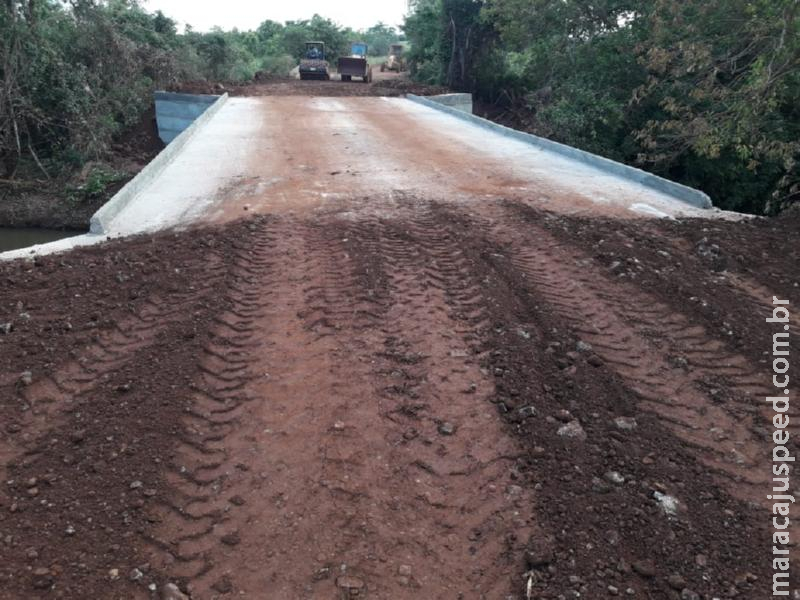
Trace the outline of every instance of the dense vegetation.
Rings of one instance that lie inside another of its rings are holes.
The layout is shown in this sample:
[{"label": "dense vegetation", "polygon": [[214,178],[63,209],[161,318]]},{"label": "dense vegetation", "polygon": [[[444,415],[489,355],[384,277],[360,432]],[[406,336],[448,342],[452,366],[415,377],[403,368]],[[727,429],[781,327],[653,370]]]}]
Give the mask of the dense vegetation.
[{"label": "dense vegetation", "polygon": [[404,28],[411,44],[414,77],[430,83],[445,83],[458,90],[474,92],[479,99],[533,132],[638,166],[706,190],[720,207],[758,213],[775,211],[800,196],[800,102],[800,24],[797,0],[492,0],[417,0]]},{"label": "dense vegetation", "polygon": [[148,13],[134,0],[72,0],[68,4],[57,0],[1,0],[0,15],[0,178],[25,177],[52,177],[71,172],[89,161],[103,160],[116,136],[141,119],[141,114],[152,101],[152,90],[195,80],[227,81],[250,81],[257,72],[285,75],[296,65],[307,40],[325,40],[331,61],[336,59],[355,38],[369,42],[372,54],[383,54],[398,37],[396,30],[380,23],[364,32],[354,32],[317,15],[309,20],[281,23],[266,21],[252,31],[178,32],[175,23],[160,12]]}]

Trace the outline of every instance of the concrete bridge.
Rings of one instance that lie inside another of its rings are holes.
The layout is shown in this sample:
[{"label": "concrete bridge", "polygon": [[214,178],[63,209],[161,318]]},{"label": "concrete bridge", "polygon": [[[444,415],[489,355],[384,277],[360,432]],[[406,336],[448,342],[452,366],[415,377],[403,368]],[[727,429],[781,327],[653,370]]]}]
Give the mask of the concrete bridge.
[{"label": "concrete bridge", "polygon": [[0,255],[4,259],[63,250],[107,239],[241,216],[243,211],[264,212],[311,210],[334,198],[350,195],[377,197],[400,192],[427,198],[450,199],[524,198],[553,211],[610,215],[668,217],[683,215],[710,216],[711,203],[706,194],[600,157],[492,123],[471,114],[471,96],[457,93],[432,98],[336,97],[221,97],[158,93],[156,99],[159,130],[168,147],[93,217],[89,234]]}]

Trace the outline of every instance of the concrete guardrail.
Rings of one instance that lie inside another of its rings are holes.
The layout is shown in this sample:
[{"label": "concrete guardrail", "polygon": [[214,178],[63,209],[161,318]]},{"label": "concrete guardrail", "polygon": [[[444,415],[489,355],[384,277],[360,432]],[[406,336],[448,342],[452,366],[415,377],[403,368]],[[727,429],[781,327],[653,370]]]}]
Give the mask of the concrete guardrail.
[{"label": "concrete guardrail", "polygon": [[[709,209],[713,207],[710,197],[703,192],[627,165],[581,150],[531,134],[513,129],[474,115],[453,106],[454,100],[443,101],[437,100],[451,95],[423,97],[408,93],[407,98],[414,102],[446,113],[504,136],[518,140],[544,150],[555,153],[593,167],[599,170],[643,185],[698,208]],[[454,101],[459,103],[464,101]]]},{"label": "concrete guardrail", "polygon": [[105,234],[109,232],[111,223],[140,192],[162,173],[199,129],[217,113],[228,99],[229,95],[225,94],[214,99],[201,114],[169,143],[154,159],[93,215],[90,221],[90,234]]},{"label": "concrete guardrail", "polygon": [[439,104],[460,110],[462,112],[469,114],[473,114],[473,101],[472,94],[468,93],[451,93],[440,95],[426,97],[430,100]]}]

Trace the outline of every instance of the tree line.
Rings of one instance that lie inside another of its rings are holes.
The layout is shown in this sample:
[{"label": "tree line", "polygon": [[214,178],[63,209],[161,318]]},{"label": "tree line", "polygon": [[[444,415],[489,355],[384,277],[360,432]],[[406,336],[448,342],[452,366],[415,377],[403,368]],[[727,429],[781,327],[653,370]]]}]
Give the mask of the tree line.
[{"label": "tree line", "polygon": [[759,214],[774,212],[800,199],[800,39],[799,0],[416,0],[403,28],[411,44],[412,73],[423,82],[447,84],[453,89],[473,92],[486,110],[535,133],[637,166],[706,191],[720,207]]},{"label": "tree line", "polygon": [[150,13],[134,0],[0,0],[0,178],[28,177],[51,178],[73,171],[89,161],[103,160],[116,137],[139,121],[143,112],[151,105],[153,89],[179,86],[182,82],[202,80],[232,82],[250,81],[256,73],[286,75],[296,65],[308,40],[325,40],[331,61],[347,51],[350,40],[367,41],[372,55],[383,55],[398,38],[396,29],[380,23],[364,31],[352,31],[316,14],[312,19],[282,23],[267,20],[251,31],[223,31],[197,32],[188,27],[180,33],[175,22],[159,11]]}]

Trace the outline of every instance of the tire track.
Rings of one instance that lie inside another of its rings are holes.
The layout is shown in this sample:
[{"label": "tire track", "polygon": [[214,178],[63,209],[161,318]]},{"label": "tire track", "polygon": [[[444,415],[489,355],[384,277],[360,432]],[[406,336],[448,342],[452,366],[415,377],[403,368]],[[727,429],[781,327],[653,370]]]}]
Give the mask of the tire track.
[{"label": "tire track", "polygon": [[[319,211],[241,222],[208,243],[187,236],[165,274],[133,283],[118,297],[110,318],[68,337],[72,354],[46,350],[34,364],[49,366],[27,386],[3,379],[13,402],[28,406],[24,432],[33,433],[10,468],[11,518],[4,521],[4,563],[0,576],[13,597],[44,597],[52,582],[65,597],[89,597],[113,585],[113,596],[143,598],[173,581],[195,600],[240,596],[260,598],[522,598],[529,580],[535,595],[605,597],[616,587],[618,595],[671,597],[675,573],[705,597],[726,596],[733,580],[739,596],[750,597],[769,579],[754,557],[762,550],[739,542],[767,533],[754,509],[723,491],[749,499],[761,488],[763,414],[756,407],[765,387],[752,361],[734,353],[718,333],[638,287],[594,270],[592,258],[535,225],[524,229],[502,208],[427,202],[398,193],[380,201],[332,201]],[[25,333],[26,347],[35,353],[59,312]],[[676,494],[680,504],[677,514],[667,514],[657,500],[660,493]],[[115,276],[116,265],[79,283],[86,288]],[[584,439],[565,439],[562,425],[577,422],[583,427]],[[646,577],[629,565],[644,558],[657,562]],[[636,432],[616,425],[619,416],[639,418]],[[87,301],[104,307],[109,294],[101,289]],[[132,299],[152,283],[160,293]],[[184,264],[191,276],[170,279]],[[79,328],[90,319],[90,308],[80,313]],[[86,561],[89,569],[60,570]],[[759,577],[739,577],[746,566]]]},{"label": "tire track", "polygon": [[[17,385],[15,389],[16,402],[20,409],[13,430],[20,433],[15,444],[9,437],[0,441],[0,474],[5,479],[5,467],[24,454],[31,458],[41,451],[40,440],[42,433],[62,426],[70,413],[80,410],[82,405],[93,400],[100,387],[107,384],[108,379],[136,358],[137,354],[146,351],[159,343],[159,338],[172,326],[184,320],[185,316],[222,278],[221,258],[216,252],[209,252],[199,260],[208,265],[206,283],[203,287],[180,291],[168,295],[154,294],[144,299],[139,310],[130,309],[128,314],[112,321],[110,327],[97,321],[98,330],[92,334],[89,344],[72,359],[44,374],[34,373],[31,385]],[[122,394],[126,391],[124,387],[117,391]]]},{"label": "tire track", "polygon": [[166,479],[173,493],[159,499],[159,508],[151,519],[161,524],[148,540],[154,549],[153,563],[173,578],[181,581],[201,598],[213,593],[225,593],[231,589],[230,577],[217,565],[216,551],[220,544],[235,545],[237,527],[241,522],[238,503],[223,494],[234,471],[247,468],[244,463],[236,462],[229,449],[229,441],[241,427],[242,419],[247,417],[247,403],[253,399],[246,388],[258,375],[255,368],[259,361],[257,350],[260,345],[256,335],[257,323],[269,301],[269,294],[262,289],[272,269],[271,252],[274,242],[269,221],[262,219],[250,225],[248,238],[233,245],[233,263],[228,274],[226,311],[212,318],[208,338],[197,358],[197,374],[190,388],[190,405],[185,414],[179,435],[179,444],[167,466]]},{"label": "tire track", "polygon": [[[487,400],[494,390],[479,366],[481,357],[477,349],[481,329],[486,327],[480,289],[453,238],[436,223],[428,204],[418,204],[395,219],[362,218],[348,228],[345,239],[351,242],[361,284],[372,298],[378,292],[384,315],[370,339],[372,346],[379,349],[375,372],[384,382],[381,389],[381,415],[393,428],[386,440],[397,445],[391,464],[408,466],[395,475],[425,488],[421,495],[409,500],[409,509],[429,538],[420,549],[440,574],[438,585],[419,588],[424,597],[448,597],[445,585],[450,581],[451,591],[479,597],[503,597],[516,587],[524,568],[510,557],[519,557],[534,528],[527,518],[533,505],[529,494],[509,479],[521,451],[502,430]],[[436,541],[465,535],[472,556],[454,560]],[[382,597],[407,597],[401,588],[378,587]],[[442,519],[443,511],[461,515],[458,523]]]},{"label": "tire track", "polygon": [[[69,333],[72,350],[62,355],[50,351],[48,355],[56,360],[34,362],[32,384],[15,387],[15,400],[26,408],[15,424],[19,429],[18,443],[3,454],[3,467],[8,469],[11,512],[23,514],[4,522],[9,553],[3,556],[6,565],[24,550],[37,567],[10,567],[1,575],[11,591],[1,597],[44,597],[54,585],[59,595],[72,598],[91,597],[96,586],[115,581],[119,597],[143,598],[152,596],[147,586],[161,586],[162,574],[145,563],[143,544],[157,515],[151,507],[163,499],[161,470],[173,444],[168,432],[186,397],[183,384],[190,379],[192,370],[185,367],[192,353],[225,284],[230,238],[221,235],[219,240],[193,237],[167,246],[183,256],[181,262],[153,260],[175,276],[167,281],[141,261],[131,268],[129,291],[114,296],[97,285],[114,277],[113,265],[77,284],[90,307],[77,315],[54,306],[51,315],[40,309],[35,312],[37,342],[55,324],[78,317],[77,333]],[[131,573],[133,569],[138,575],[118,581],[117,573]],[[133,256],[151,256],[146,247]],[[153,423],[151,415],[159,415],[163,422]],[[121,284],[128,280],[118,274],[116,281]],[[94,317],[91,306],[100,307]]]},{"label": "tire track", "polygon": [[167,476],[174,493],[153,517],[161,523],[151,541],[155,562],[199,599],[227,593],[280,598],[319,597],[368,593],[370,598],[500,598],[521,585],[521,555],[532,529],[530,493],[523,489],[515,465],[522,450],[505,434],[487,399],[493,388],[480,369],[477,331],[483,326],[479,284],[470,279],[469,266],[428,214],[397,225],[372,216],[346,220],[327,214],[308,221],[286,217],[258,231],[259,247],[239,256],[231,274],[229,311],[217,317],[192,390],[193,407],[184,418],[180,447],[172,458]]},{"label": "tire track", "polygon": [[641,406],[657,415],[686,443],[694,447],[702,461],[719,474],[720,480],[731,493],[744,500],[761,501],[771,470],[766,460],[761,432],[768,412],[759,410],[759,399],[769,392],[764,376],[744,357],[731,352],[703,327],[638,289],[620,281],[611,282],[591,267],[592,259],[561,243],[541,227],[531,227],[525,232],[505,223],[509,217],[494,215],[496,219],[491,226],[491,237],[507,248],[510,262],[530,283],[530,289],[570,323],[575,332],[626,384],[642,398]]},{"label": "tire track", "polygon": [[[723,597],[730,586],[717,573],[747,565],[758,569],[760,548],[743,548],[738,542],[745,535],[766,540],[767,530],[756,508],[731,497],[719,485],[712,471],[695,459],[695,452],[666,425],[664,419],[640,411],[641,395],[631,392],[630,383],[578,342],[582,337],[574,334],[575,316],[568,316],[539,290],[533,277],[512,260],[518,248],[515,239],[506,245],[498,244],[489,221],[442,202],[434,206],[440,230],[452,233],[452,245],[462,249],[483,287],[491,326],[485,333],[488,352],[484,364],[495,379],[495,404],[527,446],[528,474],[536,484],[536,521],[543,533],[534,537],[527,552],[532,597],[671,597],[676,594],[667,576],[678,572],[692,578],[683,596]],[[690,563],[693,552],[708,552],[708,543],[715,548],[714,568],[700,569]],[[645,558],[651,560],[653,576],[641,577],[628,566]],[[677,498],[675,513],[668,513],[660,503],[664,493]],[[736,592],[750,598],[764,585],[754,585]],[[519,233],[524,240],[539,233],[535,227]],[[497,227],[514,228],[494,212]],[[562,254],[549,267],[561,265]],[[674,552],[676,547],[688,549],[686,554]],[[504,241],[509,241],[509,232],[502,231]],[[565,273],[573,275],[569,261]],[[587,264],[579,260],[577,270]]]},{"label": "tire track", "polygon": [[[186,516],[170,519],[172,529],[164,528],[164,537],[178,540],[172,554],[181,565],[180,573],[197,599],[230,592],[276,597],[303,597],[315,582],[327,583],[333,595],[341,566],[323,558],[324,553],[347,562],[348,558],[336,540],[341,537],[346,545],[353,542],[353,510],[348,504],[362,492],[335,469],[358,462],[359,443],[346,443],[348,455],[340,455],[328,440],[333,436],[351,437],[352,429],[335,426],[344,415],[342,405],[362,393],[357,372],[344,379],[333,365],[341,351],[327,326],[339,311],[347,312],[347,276],[338,260],[336,273],[325,271],[326,248],[314,248],[307,225],[288,218],[274,226],[275,236],[239,265],[230,313],[219,318],[214,347],[207,348],[210,376],[204,372],[201,399],[217,405],[216,436],[192,440],[181,459],[184,463],[196,456],[188,482],[174,482],[184,495],[183,505],[171,509]],[[311,562],[309,552],[320,559]],[[251,378],[242,377],[248,368]]]}]

